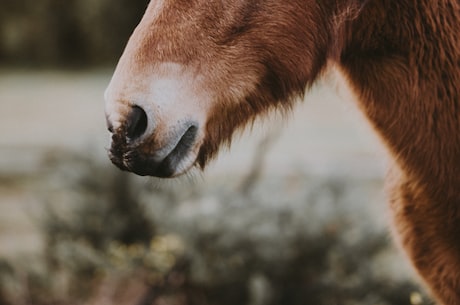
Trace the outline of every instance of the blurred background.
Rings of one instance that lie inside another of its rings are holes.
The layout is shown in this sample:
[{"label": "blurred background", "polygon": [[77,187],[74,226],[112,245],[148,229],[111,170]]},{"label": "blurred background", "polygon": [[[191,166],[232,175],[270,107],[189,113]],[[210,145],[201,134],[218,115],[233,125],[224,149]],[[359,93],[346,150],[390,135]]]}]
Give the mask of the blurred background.
[{"label": "blurred background", "polygon": [[49,305],[53,304],[212,305],[320,305],[361,304],[376,305],[431,304],[402,254],[395,247],[390,237],[383,185],[385,157],[383,148],[347,94],[338,94],[337,85],[331,77],[314,87],[288,118],[277,116],[259,121],[251,131],[240,136],[229,151],[224,151],[205,173],[168,183],[123,173],[111,165],[106,155],[109,139],[103,112],[103,93],[126,41],[146,8],[147,0],[0,0],[0,304]]}]

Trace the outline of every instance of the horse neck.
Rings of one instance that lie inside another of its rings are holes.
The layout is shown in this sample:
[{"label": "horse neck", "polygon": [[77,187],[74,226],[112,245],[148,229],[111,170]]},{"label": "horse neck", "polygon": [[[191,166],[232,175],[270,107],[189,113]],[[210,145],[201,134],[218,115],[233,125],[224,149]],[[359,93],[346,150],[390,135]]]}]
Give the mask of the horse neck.
[{"label": "horse neck", "polygon": [[452,8],[453,4],[448,1],[433,2],[428,0],[400,1],[382,0],[384,1],[369,1],[359,16],[345,25],[340,33],[344,43],[336,60],[356,93],[361,107],[390,150],[405,175],[424,186],[430,196],[446,199],[460,199],[458,187],[460,183],[460,150],[459,99],[460,73],[458,67],[460,55],[460,44],[455,34],[460,22],[459,10]]}]

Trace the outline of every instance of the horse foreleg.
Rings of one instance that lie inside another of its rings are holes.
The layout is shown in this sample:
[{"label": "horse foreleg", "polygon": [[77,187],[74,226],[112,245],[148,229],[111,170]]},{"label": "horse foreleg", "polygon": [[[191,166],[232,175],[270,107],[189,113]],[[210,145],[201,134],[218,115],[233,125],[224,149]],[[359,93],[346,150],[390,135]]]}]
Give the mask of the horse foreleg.
[{"label": "horse foreleg", "polygon": [[417,271],[440,304],[447,305],[460,305],[460,201],[450,200],[438,202],[428,197],[422,186],[399,174],[399,178],[394,175],[389,177],[390,189],[390,206],[393,219],[393,227],[396,238],[400,243]]}]

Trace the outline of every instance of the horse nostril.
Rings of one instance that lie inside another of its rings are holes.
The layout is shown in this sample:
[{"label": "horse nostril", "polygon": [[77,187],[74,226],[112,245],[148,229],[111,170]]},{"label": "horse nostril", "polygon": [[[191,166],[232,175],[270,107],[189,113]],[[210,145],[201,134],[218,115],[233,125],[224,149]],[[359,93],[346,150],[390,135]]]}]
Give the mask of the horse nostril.
[{"label": "horse nostril", "polygon": [[146,112],[140,107],[138,106],[134,106],[133,105],[132,110],[127,119],[126,126],[126,135],[128,139],[133,140],[143,135],[146,130],[148,120]]}]

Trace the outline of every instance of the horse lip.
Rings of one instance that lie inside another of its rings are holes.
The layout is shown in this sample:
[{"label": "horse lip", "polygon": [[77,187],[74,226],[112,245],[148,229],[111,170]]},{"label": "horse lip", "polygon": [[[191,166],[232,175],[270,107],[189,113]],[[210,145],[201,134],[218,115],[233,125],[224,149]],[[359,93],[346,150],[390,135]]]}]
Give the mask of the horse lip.
[{"label": "horse lip", "polygon": [[171,137],[173,138],[168,144],[154,152],[151,157],[153,161],[157,162],[161,162],[171,156],[173,154],[178,152],[176,151],[186,148],[190,148],[187,146],[191,146],[195,140],[198,128],[196,123],[191,122],[188,123],[183,125],[179,131],[174,132],[175,136]]},{"label": "horse lip", "polygon": [[[180,167],[185,158],[188,156],[195,142],[198,131],[198,127],[194,124],[189,124],[187,128],[177,140],[167,147],[158,151],[153,155],[144,154],[140,149],[140,145],[133,147],[129,147],[129,145],[117,143],[115,137],[113,137],[112,147],[109,154],[112,162],[122,170],[129,171],[141,176],[153,176],[163,178],[173,177],[181,174]],[[121,145],[125,149],[120,149]]]}]

